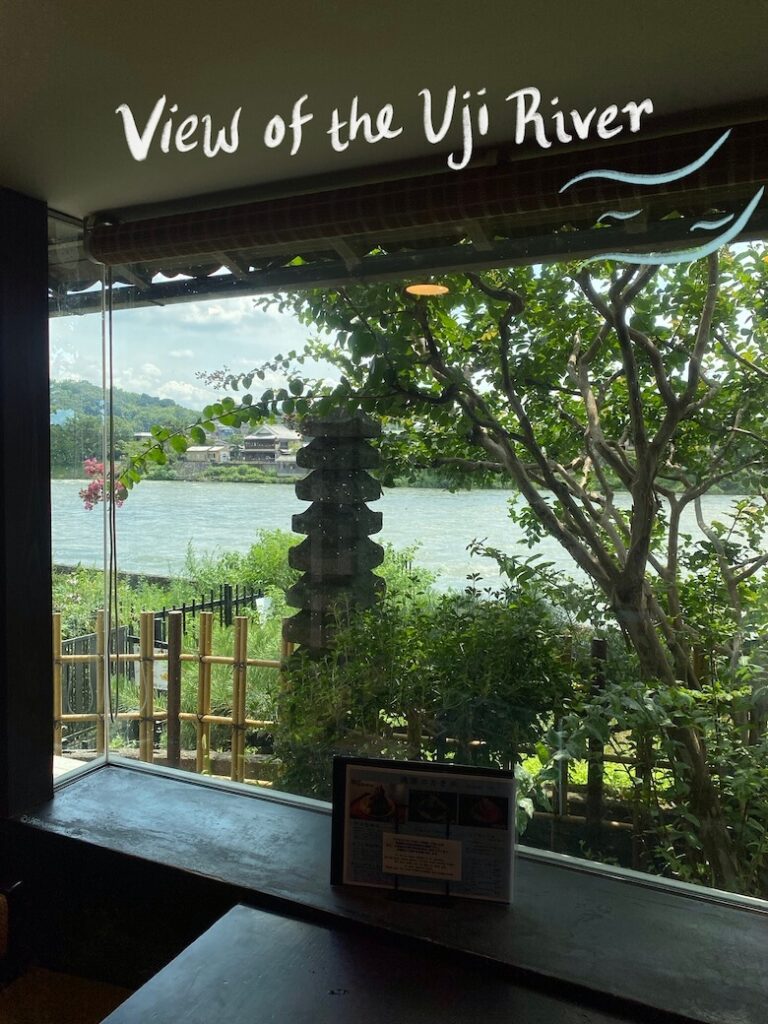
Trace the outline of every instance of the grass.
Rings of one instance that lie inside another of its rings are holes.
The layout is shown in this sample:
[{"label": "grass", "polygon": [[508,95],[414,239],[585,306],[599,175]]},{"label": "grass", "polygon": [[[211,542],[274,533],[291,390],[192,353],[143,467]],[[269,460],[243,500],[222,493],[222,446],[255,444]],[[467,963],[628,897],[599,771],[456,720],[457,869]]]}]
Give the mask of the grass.
[{"label": "grass", "polygon": [[[257,720],[275,720],[280,681],[278,670],[251,666],[247,672],[246,699],[246,717]],[[282,609],[273,607],[268,615],[262,617],[257,610],[249,610],[248,658],[279,661],[280,655]],[[233,681],[231,665],[213,665],[211,673],[211,714],[226,716],[231,715]],[[198,668],[194,663],[184,662],[182,668],[181,710],[187,713],[197,713],[198,681]],[[221,625],[214,619],[212,650],[214,655],[233,657],[234,628]],[[119,687],[119,711],[136,710],[139,706],[139,694],[137,681],[123,678]],[[213,725],[211,729],[211,749],[224,749],[229,746],[231,733],[230,727]],[[198,649],[198,623],[194,619],[188,626],[183,647],[184,653],[196,653]],[[181,744],[183,749],[194,749],[196,742],[196,731],[193,722],[183,722],[181,728]],[[112,727],[113,737],[110,745],[129,746],[129,729],[126,723]],[[155,709],[166,709],[165,694],[156,694]]]},{"label": "grass", "polygon": [[[634,768],[630,765],[618,764],[606,761],[603,766],[603,781],[606,794],[626,798],[635,786]],[[568,766],[568,781],[571,786],[587,786],[588,766],[587,761],[571,761]],[[670,788],[671,784],[668,770],[656,767],[653,771],[654,787],[658,792]],[[544,766],[539,758],[534,755],[523,759],[523,767],[534,779],[540,774]]]}]

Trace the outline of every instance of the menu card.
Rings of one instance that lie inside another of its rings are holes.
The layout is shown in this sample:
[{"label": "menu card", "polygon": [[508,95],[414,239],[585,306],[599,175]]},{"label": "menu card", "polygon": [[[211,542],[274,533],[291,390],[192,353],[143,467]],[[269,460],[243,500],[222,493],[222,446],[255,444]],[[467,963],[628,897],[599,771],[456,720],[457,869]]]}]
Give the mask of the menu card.
[{"label": "menu card", "polygon": [[425,893],[436,897],[457,896],[505,902],[511,901],[515,826],[514,772],[445,763],[335,757],[333,772],[333,828],[331,884],[367,886],[401,892]]}]

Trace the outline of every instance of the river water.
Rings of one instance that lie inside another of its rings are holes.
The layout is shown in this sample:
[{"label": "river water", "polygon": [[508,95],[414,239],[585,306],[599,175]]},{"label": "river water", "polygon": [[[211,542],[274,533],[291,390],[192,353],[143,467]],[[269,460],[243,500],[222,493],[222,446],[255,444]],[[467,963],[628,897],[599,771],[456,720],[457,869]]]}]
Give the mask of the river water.
[{"label": "river water", "polygon": [[[183,569],[187,548],[201,552],[247,551],[260,529],[291,529],[291,516],[308,506],[296,498],[292,485],[248,484],[206,482],[144,481],[133,490],[122,508],[117,510],[117,557],[120,570],[161,576],[178,574]],[[424,488],[387,489],[382,499],[370,506],[383,513],[383,530],[375,539],[390,542],[398,548],[419,545],[414,561],[437,573],[439,589],[463,589],[469,573],[479,573],[488,586],[501,581],[494,562],[469,555],[466,547],[477,538],[510,554],[530,555],[518,529],[507,517],[512,491],[478,490],[456,493]],[[54,563],[67,565],[102,566],[102,508],[86,511],[78,495],[84,481],[51,480]],[[562,571],[578,577],[576,566],[556,542],[546,537],[535,550]],[[703,507],[707,518],[722,518],[737,498],[731,495],[708,496]],[[683,528],[697,533],[691,509]]]}]

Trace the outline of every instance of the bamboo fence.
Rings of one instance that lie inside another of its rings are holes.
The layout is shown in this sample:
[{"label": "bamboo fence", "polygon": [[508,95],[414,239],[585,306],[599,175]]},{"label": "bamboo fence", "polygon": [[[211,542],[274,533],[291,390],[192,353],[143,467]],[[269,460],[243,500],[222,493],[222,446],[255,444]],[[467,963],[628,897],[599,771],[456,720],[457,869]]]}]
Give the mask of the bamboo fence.
[{"label": "bamboo fence", "polygon": [[[245,777],[245,734],[248,729],[272,728],[274,721],[249,718],[246,713],[248,668],[256,667],[281,671],[284,659],[291,653],[291,645],[284,643],[280,660],[247,657],[249,625],[248,616],[236,616],[233,621],[233,655],[214,655],[212,646],[214,612],[206,611],[199,614],[199,641],[196,653],[182,651],[182,611],[170,611],[168,617],[167,651],[155,648],[155,612],[143,612],[140,619],[139,652],[130,654],[109,652],[108,659],[113,671],[119,672],[121,666],[133,663],[138,669],[138,707],[132,710],[118,710],[111,714],[112,720],[137,721],[139,730],[139,760],[149,763],[153,762],[156,724],[164,723],[167,731],[167,763],[174,768],[180,765],[180,724],[185,721],[194,723],[196,735],[196,772],[210,771],[210,725],[229,726],[231,738],[231,780],[243,782]],[[97,648],[96,653],[66,654],[62,653],[61,614],[53,614],[54,753],[61,756],[63,728],[70,723],[93,723],[96,730],[96,751],[102,754],[105,748],[105,672],[107,667],[105,617],[100,610],[96,622]],[[96,673],[96,708],[94,712],[64,713],[62,698],[64,667],[76,663],[89,663]],[[232,675],[231,714],[211,714],[211,682],[213,665],[231,665]],[[185,662],[197,664],[197,706],[194,712],[181,711],[182,666]],[[156,707],[155,667],[165,663],[167,675],[167,708]]]}]

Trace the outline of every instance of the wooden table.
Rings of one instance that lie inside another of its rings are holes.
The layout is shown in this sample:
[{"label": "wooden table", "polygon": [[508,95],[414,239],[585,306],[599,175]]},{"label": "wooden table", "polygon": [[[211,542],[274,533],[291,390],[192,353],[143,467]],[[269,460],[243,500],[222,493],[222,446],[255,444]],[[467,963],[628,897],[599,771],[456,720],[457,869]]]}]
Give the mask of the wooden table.
[{"label": "wooden table", "polygon": [[301,1024],[476,1024],[622,1024],[627,1019],[516,984],[493,967],[463,963],[437,950],[391,938],[334,929],[241,906],[232,909],[106,1019],[104,1024]]}]

